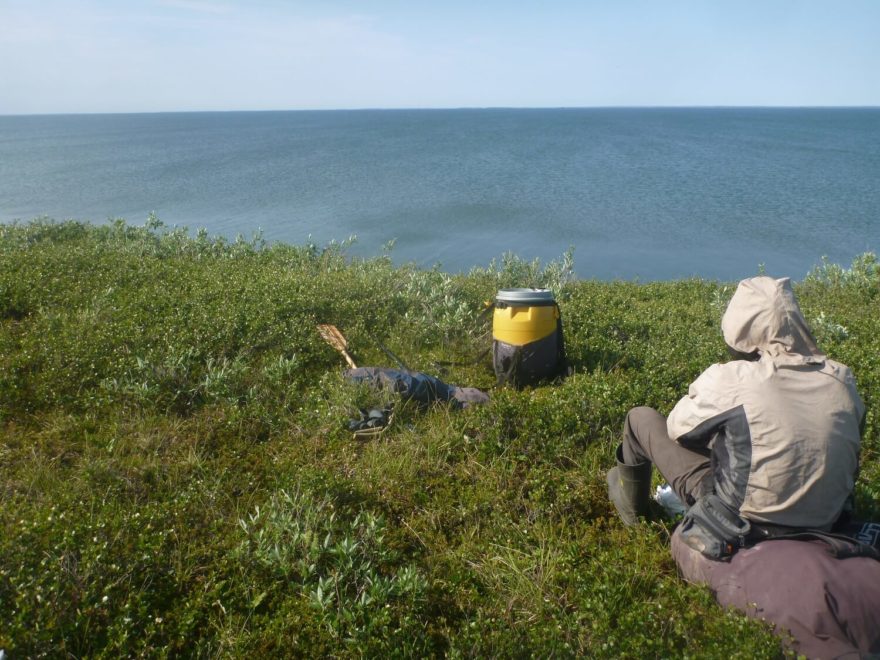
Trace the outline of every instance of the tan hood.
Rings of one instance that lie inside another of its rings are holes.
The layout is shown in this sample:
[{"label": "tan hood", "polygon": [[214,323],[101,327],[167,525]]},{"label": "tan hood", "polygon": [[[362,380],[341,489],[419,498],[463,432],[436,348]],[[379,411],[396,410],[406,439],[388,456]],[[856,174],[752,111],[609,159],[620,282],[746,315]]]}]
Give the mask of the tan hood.
[{"label": "tan hood", "polygon": [[725,312],[721,325],[725,342],[734,349],[743,353],[751,353],[757,350],[764,356],[769,356],[776,361],[805,364],[821,364],[826,357],[818,348],[810,332],[794,295],[789,278],[775,279],[764,275],[741,281]]}]

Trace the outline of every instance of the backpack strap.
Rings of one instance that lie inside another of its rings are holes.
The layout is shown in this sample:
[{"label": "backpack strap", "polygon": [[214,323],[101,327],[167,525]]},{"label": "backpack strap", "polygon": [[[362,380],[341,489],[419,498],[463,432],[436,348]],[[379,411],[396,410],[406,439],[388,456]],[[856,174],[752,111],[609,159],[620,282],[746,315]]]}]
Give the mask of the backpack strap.
[{"label": "backpack strap", "polygon": [[[752,523],[752,527],[756,532],[754,542],[765,540],[795,540],[812,541],[819,540],[826,544],[828,552],[836,558],[841,559],[853,557],[867,557],[880,561],[880,550],[870,541],[880,539],[880,524],[874,523],[861,523],[856,534],[827,532],[822,530],[807,528],[802,529],[784,528],[768,525]],[[874,529],[875,533],[874,537],[865,537],[864,528]]]}]

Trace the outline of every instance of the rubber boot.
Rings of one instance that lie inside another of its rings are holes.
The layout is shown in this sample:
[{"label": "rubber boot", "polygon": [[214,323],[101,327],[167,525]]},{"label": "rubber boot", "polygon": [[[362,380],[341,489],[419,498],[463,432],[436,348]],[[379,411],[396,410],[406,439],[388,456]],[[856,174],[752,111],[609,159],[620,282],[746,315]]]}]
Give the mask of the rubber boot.
[{"label": "rubber boot", "polygon": [[616,449],[617,466],[608,471],[607,478],[609,497],[626,526],[637,525],[639,516],[647,516],[652,472],[652,464],[646,461],[637,465],[626,465],[622,459],[622,444]]}]

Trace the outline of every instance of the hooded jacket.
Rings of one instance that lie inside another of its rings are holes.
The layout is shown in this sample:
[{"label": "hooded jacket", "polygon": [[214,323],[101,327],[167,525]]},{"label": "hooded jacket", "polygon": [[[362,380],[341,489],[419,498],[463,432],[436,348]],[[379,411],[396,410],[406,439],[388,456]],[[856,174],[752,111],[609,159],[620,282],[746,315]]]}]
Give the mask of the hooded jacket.
[{"label": "hooded jacket", "polygon": [[762,524],[829,529],[841,513],[854,484],[858,466],[860,427],[865,411],[849,368],[826,357],[817,347],[794,296],[789,278],[777,279],[762,276],[741,281],[721,321],[725,342],[742,354],[759,353],[758,361],[738,360],[711,366],[698,377],[668,416],[668,435],[687,449],[710,449],[716,493],[746,518]]}]

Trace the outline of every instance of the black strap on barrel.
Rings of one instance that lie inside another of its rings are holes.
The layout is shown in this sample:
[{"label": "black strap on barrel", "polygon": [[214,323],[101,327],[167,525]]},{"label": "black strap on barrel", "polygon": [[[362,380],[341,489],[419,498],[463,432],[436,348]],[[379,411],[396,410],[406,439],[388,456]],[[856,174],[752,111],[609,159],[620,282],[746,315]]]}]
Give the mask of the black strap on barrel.
[{"label": "black strap on barrel", "polygon": [[[565,377],[568,373],[568,366],[564,340],[561,311],[556,301],[538,301],[528,303],[530,307],[554,305],[557,313],[557,324],[556,331],[558,339],[557,346],[557,355],[558,375]],[[437,367],[459,366],[466,367],[475,365],[482,361],[492,350],[491,344],[471,360],[461,361],[434,361],[433,365]],[[478,317],[478,321],[482,320],[497,308],[502,309],[511,306],[507,303],[498,301],[487,304]]]}]

